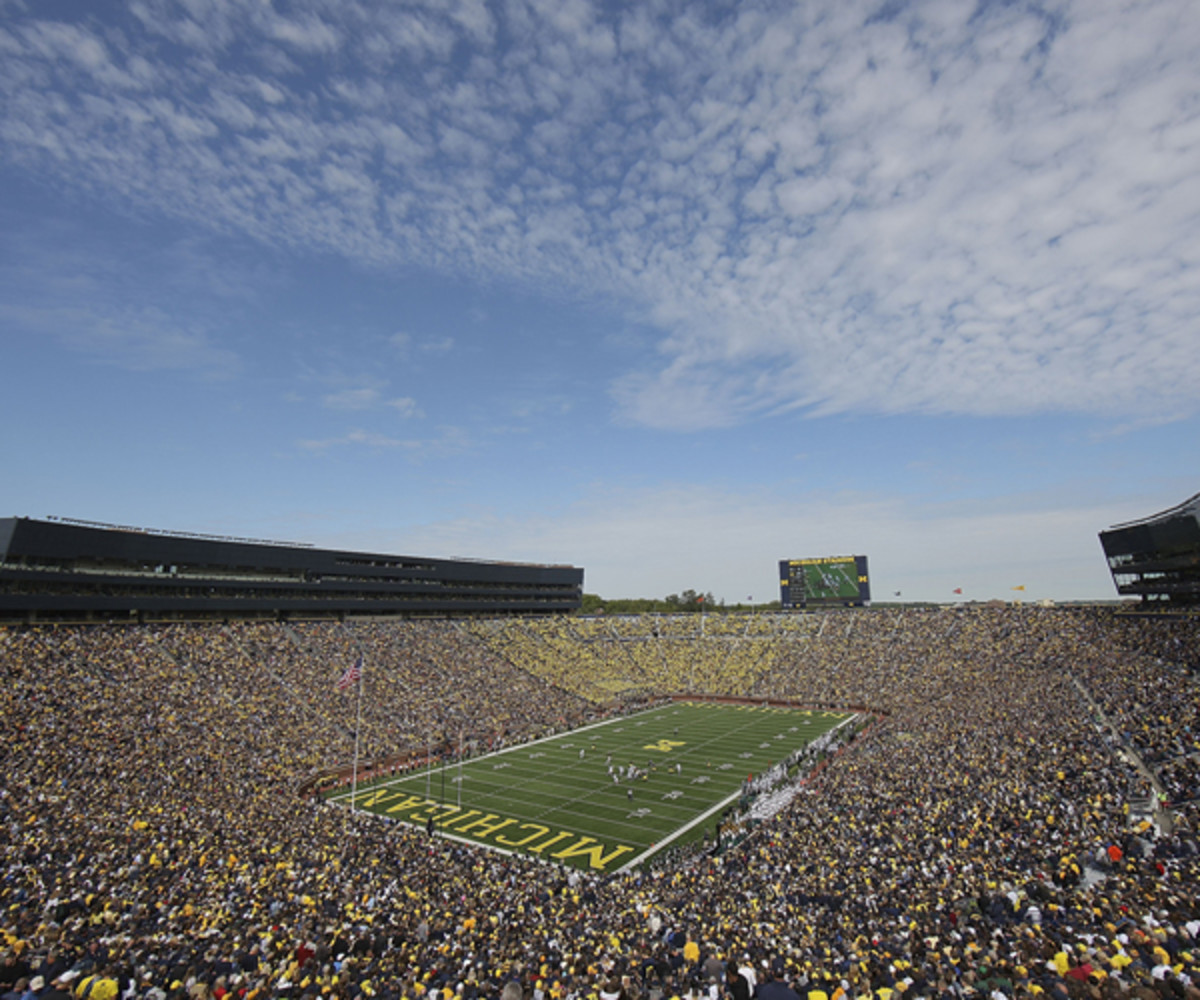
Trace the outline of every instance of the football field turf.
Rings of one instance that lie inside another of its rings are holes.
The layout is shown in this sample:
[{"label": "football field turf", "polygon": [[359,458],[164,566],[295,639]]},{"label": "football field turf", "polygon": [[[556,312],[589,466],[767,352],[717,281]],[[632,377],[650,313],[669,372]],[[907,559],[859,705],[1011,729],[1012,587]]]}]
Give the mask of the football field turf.
[{"label": "football field turf", "polygon": [[[458,763],[421,770],[359,786],[354,806],[424,828],[432,818],[437,834],[596,871],[610,872],[630,867],[671,846],[712,835],[725,809],[737,802],[746,777],[759,774],[823,734],[854,717],[852,713],[702,702],[678,702],[636,714],[609,720]],[[328,798],[349,807],[352,793],[344,787]],[[639,773],[628,778],[631,764]]]},{"label": "football field turf", "polygon": [[842,563],[825,563],[818,565],[808,565],[804,567],[806,579],[807,591],[810,597],[829,598],[856,598],[859,594],[858,572],[854,561]]}]

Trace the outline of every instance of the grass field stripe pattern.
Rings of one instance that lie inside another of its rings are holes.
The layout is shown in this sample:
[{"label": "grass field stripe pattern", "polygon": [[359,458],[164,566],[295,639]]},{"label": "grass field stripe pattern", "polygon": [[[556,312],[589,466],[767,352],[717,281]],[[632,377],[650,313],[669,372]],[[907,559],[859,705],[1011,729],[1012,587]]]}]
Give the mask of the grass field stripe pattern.
[{"label": "grass field stripe pattern", "polygon": [[[638,865],[660,851],[666,849],[675,841],[681,838],[717,813],[728,807],[740,796],[738,792],[723,801],[719,802],[703,813],[697,816],[653,847],[621,867],[618,871],[625,871]],[[836,730],[853,723],[858,717],[855,713],[847,716],[832,729]]]},{"label": "grass field stripe pattern", "polygon": [[[853,718],[853,713],[746,704],[681,701],[511,747],[463,762],[359,784],[355,806],[417,826],[433,821],[439,835],[598,871],[614,871],[646,860],[670,844],[689,843],[705,835],[707,821],[739,799],[746,775],[757,775],[831,729]],[[344,788],[329,796],[332,801],[348,805],[351,793]]]}]

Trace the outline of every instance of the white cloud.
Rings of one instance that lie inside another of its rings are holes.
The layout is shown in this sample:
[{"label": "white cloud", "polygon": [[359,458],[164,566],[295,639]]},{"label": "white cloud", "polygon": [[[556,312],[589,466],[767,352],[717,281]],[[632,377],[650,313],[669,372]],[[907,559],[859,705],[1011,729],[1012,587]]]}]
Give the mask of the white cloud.
[{"label": "white cloud", "polygon": [[414,450],[419,447],[419,442],[397,438],[376,432],[355,428],[338,437],[318,439],[304,439],[298,442],[299,447],[307,451],[320,453],[348,445],[359,445],[374,449],[391,449]]},{"label": "white cloud", "polygon": [[403,438],[363,428],[354,428],[341,435],[332,437],[303,439],[297,441],[297,446],[304,451],[319,454],[349,448],[365,448],[375,451],[395,451],[403,453],[413,461],[461,453],[471,449],[473,445],[469,435],[461,428],[453,426],[443,426],[438,428],[435,436],[426,438]]},{"label": "white cloud", "polygon": [[417,418],[424,415],[416,400],[410,397],[399,397],[387,400],[386,405],[396,410],[405,419]]},{"label": "white cloud", "polygon": [[322,402],[326,408],[341,410],[365,410],[373,408],[380,402],[380,391],[371,387],[355,387],[324,395]]},{"label": "white cloud", "polygon": [[241,361],[235,353],[223,347],[204,329],[188,326],[158,307],[98,309],[80,305],[49,306],[0,304],[0,322],[12,333],[28,332],[41,336],[56,336],[64,344],[100,363],[135,372],[192,371],[209,376],[228,377],[242,370]]},{"label": "white cloud", "polygon": [[305,52],[321,52],[335,50],[338,46],[338,33],[320,18],[314,15],[309,15],[298,20],[276,17],[271,19],[270,34],[274,37]]},{"label": "white cloud", "polygon": [[612,294],[662,332],[657,353],[632,357],[613,394],[626,420],[679,429],[725,425],[778,409],[987,414],[1091,411],[1139,421],[1159,410],[1193,411],[1200,397],[1200,360],[1192,327],[1200,308],[1199,180],[1200,24],[1188,0],[1066,0],[1044,7],[933,2],[883,7],[863,0],[815,7],[747,1],[729,16],[685,5],[652,16],[638,5],[620,13],[597,3],[413,5],[402,12],[378,5],[297,0],[284,17],[252,0],[136,0],[125,13],[47,20],[35,4],[12,17],[0,41],[0,155],[8,164],[144,212],[162,212],[273,244],[340,254],[376,266],[408,264],[582,295]]},{"label": "white cloud", "polygon": [[386,338],[386,343],[391,350],[402,356],[407,356],[414,352],[432,355],[445,354],[454,350],[456,342],[454,337],[448,335],[440,336],[419,336],[406,331],[397,331]]},{"label": "white cloud", "polygon": [[[406,396],[387,397],[381,385],[363,385],[348,385],[321,396],[321,405],[326,409],[351,412],[364,412],[391,409],[405,419],[416,419],[424,416],[422,409],[414,398]],[[326,372],[318,376],[309,376],[323,381],[343,382],[348,380],[346,376]]]}]

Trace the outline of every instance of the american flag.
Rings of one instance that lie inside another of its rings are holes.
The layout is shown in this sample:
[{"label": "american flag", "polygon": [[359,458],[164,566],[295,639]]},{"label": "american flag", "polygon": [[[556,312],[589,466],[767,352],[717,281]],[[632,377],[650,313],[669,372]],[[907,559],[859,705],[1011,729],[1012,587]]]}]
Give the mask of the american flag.
[{"label": "american flag", "polygon": [[336,686],[339,691],[345,690],[356,684],[361,678],[363,674],[363,660],[361,655],[356,662],[346,670],[338,681]]}]

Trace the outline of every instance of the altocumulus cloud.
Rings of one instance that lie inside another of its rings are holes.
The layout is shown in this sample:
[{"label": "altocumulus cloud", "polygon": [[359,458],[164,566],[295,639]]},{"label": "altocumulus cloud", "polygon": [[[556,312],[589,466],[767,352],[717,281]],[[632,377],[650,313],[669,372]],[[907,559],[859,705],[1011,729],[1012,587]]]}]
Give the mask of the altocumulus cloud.
[{"label": "altocumulus cloud", "polygon": [[296,0],[282,13],[255,0],[142,0],[51,17],[38,5],[9,6],[0,38],[0,155],[9,165],[151,210],[278,245],[331,251],[374,266],[420,262],[453,273],[608,295],[659,333],[655,351],[631,354],[613,393],[624,419],[667,428],[724,425],[778,410],[1020,414],[1051,410],[1163,416],[1191,411],[1200,395],[1200,358],[1191,324],[1200,310],[1196,93],[1200,91],[1200,21],[1190,0],[1052,2],[1039,5],[877,2],[614,5],[511,0],[394,5]]}]

